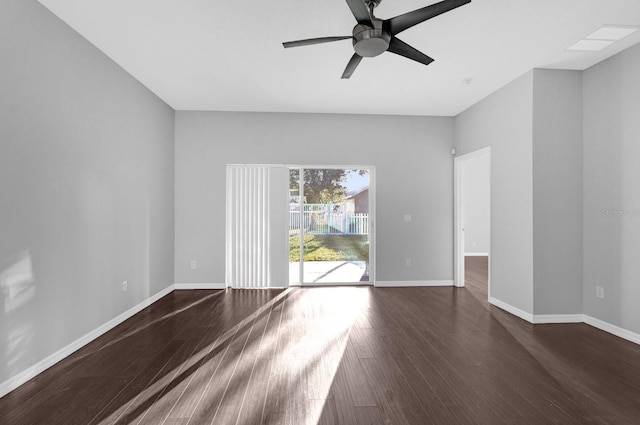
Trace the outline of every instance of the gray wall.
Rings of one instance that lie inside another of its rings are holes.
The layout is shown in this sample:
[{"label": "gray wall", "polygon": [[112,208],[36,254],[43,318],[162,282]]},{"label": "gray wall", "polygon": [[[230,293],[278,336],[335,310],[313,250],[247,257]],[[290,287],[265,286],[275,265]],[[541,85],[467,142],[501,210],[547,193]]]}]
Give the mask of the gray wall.
[{"label": "gray wall", "polygon": [[534,69],[533,121],[533,208],[534,314],[578,314],[582,312],[582,72]]},{"label": "gray wall", "polygon": [[462,163],[462,180],[464,200],[462,200],[463,206],[464,238],[465,236],[464,247],[465,254],[485,254],[489,253],[490,247],[490,164],[488,155],[484,155],[479,157],[470,159]]},{"label": "gray wall", "polygon": [[493,297],[528,313],[533,313],[533,246],[532,149],[533,71],[530,71],[457,116],[455,120],[455,145],[460,155],[491,146],[491,287]]},{"label": "gray wall", "polygon": [[[640,332],[640,260],[640,188],[640,78],[640,45],[636,45],[584,72],[584,295],[584,312],[588,315],[635,332]],[[596,299],[596,285],[604,288],[605,299]]]},{"label": "gray wall", "polygon": [[[377,281],[452,280],[452,162],[453,119],[420,117],[255,113],[176,112],[176,283],[223,283],[225,279],[225,166],[230,163],[336,165],[372,165],[376,167],[377,201]],[[403,222],[403,214],[411,214],[413,219],[410,223]],[[197,260],[197,270],[189,269],[190,260]],[[405,267],[405,258],[413,259],[410,267]]]},{"label": "gray wall", "polygon": [[[0,6],[0,384],[173,283],[173,225],[174,111],[34,0],[2,0]],[[123,280],[129,281],[129,291],[122,292]]]}]

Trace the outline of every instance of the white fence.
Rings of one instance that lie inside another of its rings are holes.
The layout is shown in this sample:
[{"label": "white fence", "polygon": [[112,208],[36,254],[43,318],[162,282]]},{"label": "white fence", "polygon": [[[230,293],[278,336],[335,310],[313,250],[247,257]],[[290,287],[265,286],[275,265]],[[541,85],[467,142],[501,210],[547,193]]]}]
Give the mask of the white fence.
[{"label": "white fence", "polygon": [[333,204],[304,204],[304,211],[302,219],[300,210],[293,210],[289,211],[289,231],[290,235],[298,233],[301,227],[301,221],[305,233],[310,234],[318,234],[322,235],[331,234],[351,234],[364,235],[368,234],[368,214],[349,214],[336,209]]}]

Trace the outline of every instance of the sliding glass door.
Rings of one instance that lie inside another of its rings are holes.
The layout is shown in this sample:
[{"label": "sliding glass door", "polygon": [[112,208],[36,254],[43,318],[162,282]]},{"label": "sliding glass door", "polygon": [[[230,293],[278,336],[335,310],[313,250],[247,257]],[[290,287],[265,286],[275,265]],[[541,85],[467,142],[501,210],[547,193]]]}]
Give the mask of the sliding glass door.
[{"label": "sliding glass door", "polygon": [[354,284],[368,282],[370,278],[371,264],[371,233],[373,229],[370,208],[370,191],[372,194],[372,168],[321,168],[290,168],[289,204],[289,284],[294,285]]}]

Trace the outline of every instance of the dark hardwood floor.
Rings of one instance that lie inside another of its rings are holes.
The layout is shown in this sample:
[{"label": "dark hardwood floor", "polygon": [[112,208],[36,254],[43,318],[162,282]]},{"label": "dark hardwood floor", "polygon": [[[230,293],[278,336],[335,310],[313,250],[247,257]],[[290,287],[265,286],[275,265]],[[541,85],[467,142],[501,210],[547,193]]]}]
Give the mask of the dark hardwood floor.
[{"label": "dark hardwood floor", "polygon": [[531,325],[481,301],[469,288],[436,288],[321,287],[286,290],[175,291],[0,400],[0,424],[158,424],[174,425],[197,424],[385,424],[401,425],[486,424],[496,425],[585,424],[640,424],[640,347],[583,324],[559,325]]},{"label": "dark hardwood floor", "polygon": [[483,301],[487,301],[488,293],[488,256],[465,256],[465,286],[476,296]]}]

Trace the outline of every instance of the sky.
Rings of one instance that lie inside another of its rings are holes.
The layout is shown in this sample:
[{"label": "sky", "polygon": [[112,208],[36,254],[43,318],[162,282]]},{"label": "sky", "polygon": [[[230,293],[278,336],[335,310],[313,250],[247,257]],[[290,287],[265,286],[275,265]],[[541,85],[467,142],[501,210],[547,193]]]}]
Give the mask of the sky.
[{"label": "sky", "polygon": [[352,192],[356,191],[361,188],[368,186],[369,182],[369,175],[368,173],[363,176],[360,176],[357,171],[348,171],[346,176],[346,180],[345,185],[347,192]]}]

